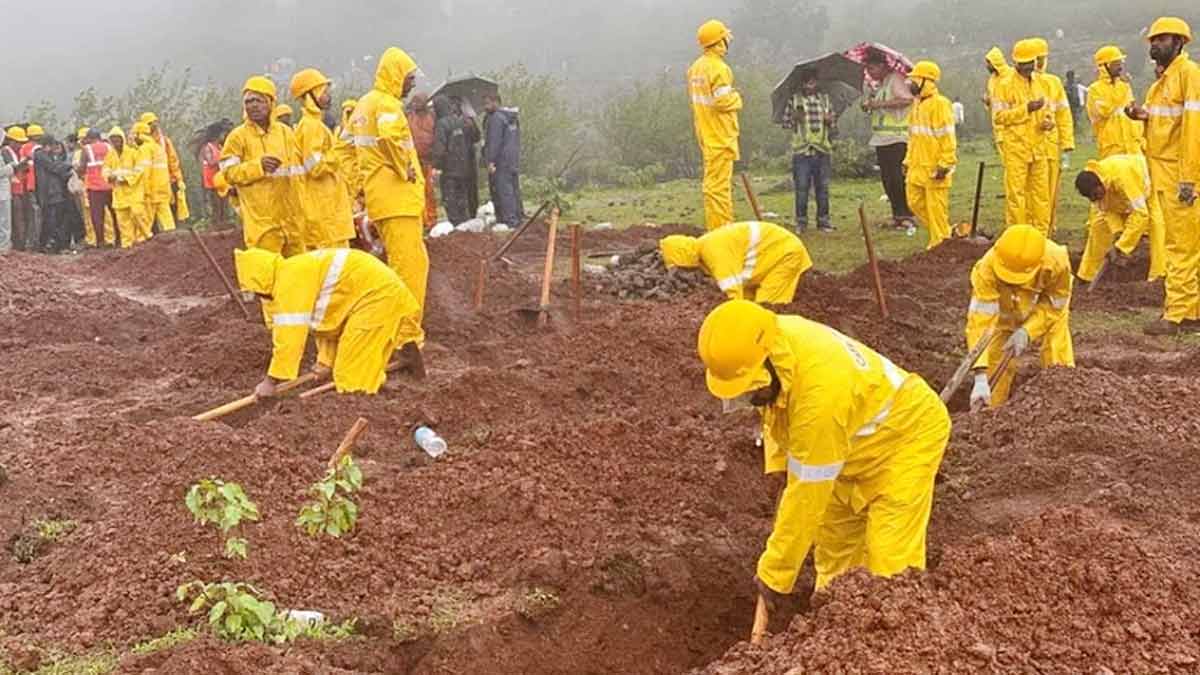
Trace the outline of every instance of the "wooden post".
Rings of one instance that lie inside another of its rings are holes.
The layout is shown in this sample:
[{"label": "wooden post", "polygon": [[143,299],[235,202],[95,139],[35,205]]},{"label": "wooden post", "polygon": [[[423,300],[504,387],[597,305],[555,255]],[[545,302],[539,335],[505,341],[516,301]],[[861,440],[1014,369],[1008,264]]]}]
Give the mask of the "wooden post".
[{"label": "wooden post", "polygon": [[977,236],[978,221],[981,202],[981,196],[986,164],[980,160],[979,164],[971,224],[970,237],[973,238]]},{"label": "wooden post", "polygon": [[882,317],[886,320],[890,318],[882,283],[877,259],[870,230],[867,223],[864,204],[860,202],[858,211],[870,265],[873,276],[875,293]]},{"label": "wooden post", "polygon": [[473,307],[476,312],[480,311],[483,305],[484,291],[488,265],[488,259],[482,259],[480,262],[475,291]]},{"label": "wooden post", "polygon": [[741,176],[744,188],[753,211],[755,215],[756,220],[763,221],[763,216],[757,199],[752,188],[748,174],[742,171]]},{"label": "wooden post", "polygon": [[545,326],[548,322],[548,309],[550,305],[551,293],[551,285],[555,255],[557,230],[559,215],[559,210],[556,206],[551,212],[547,238],[547,250],[544,268],[538,318],[539,326]]},{"label": "wooden post", "polygon": [[491,258],[491,261],[496,261],[500,259],[523,233],[536,221],[550,204],[548,200],[523,224],[519,227]]},{"label": "wooden post", "polygon": [[350,453],[358,439],[365,430],[368,424],[368,420],[360,416],[344,437],[342,441],[329,460],[328,467],[330,470],[334,470],[343,457]]},{"label": "wooden post", "polygon": [[228,278],[218,264],[200,235],[195,229],[190,229],[194,239],[201,249],[213,269],[219,277],[230,295],[241,310],[246,320],[251,320],[251,316],[241,297]]},{"label": "wooden post", "polygon": [[761,644],[765,638],[767,633],[769,621],[769,614],[765,599],[760,594],[757,599],[754,620],[750,638],[750,643],[754,645]]},{"label": "wooden post", "polygon": [[574,223],[572,227],[572,280],[573,302],[574,319],[577,323],[581,318],[581,297],[582,293],[581,282],[581,232],[582,226],[578,223]]}]

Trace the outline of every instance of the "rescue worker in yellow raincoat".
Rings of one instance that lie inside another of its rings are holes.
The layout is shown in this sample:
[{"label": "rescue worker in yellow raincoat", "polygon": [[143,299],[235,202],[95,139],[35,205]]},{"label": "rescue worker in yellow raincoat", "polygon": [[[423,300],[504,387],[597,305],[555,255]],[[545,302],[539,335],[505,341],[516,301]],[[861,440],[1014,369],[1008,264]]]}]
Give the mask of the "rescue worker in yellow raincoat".
[{"label": "rescue worker in yellow raincoat", "polygon": [[163,149],[166,154],[170,181],[172,214],[176,225],[180,222],[188,219],[190,215],[186,199],[186,185],[184,180],[181,162],[173,142],[162,129],[158,116],[152,112],[145,112],[139,120],[150,126],[151,135],[154,139]]},{"label": "rescue worker in yellow raincoat", "polygon": [[277,382],[296,379],[311,330],[317,343],[317,362],[313,372],[323,375],[331,371],[338,392],[376,394],[386,379],[386,367],[400,344],[402,365],[419,377],[425,373],[416,341],[420,330],[416,322],[417,308],[414,298],[393,271],[369,253],[350,249],[328,249],[312,251],[285,259],[275,252],[255,248],[235,251],[235,267],[240,289],[260,295],[273,335],[273,355],[266,377],[254,391],[261,398],[274,395]]},{"label": "rescue worker in yellow raincoat", "polygon": [[1060,181],[1062,170],[1070,166],[1070,157],[1075,147],[1073,116],[1063,83],[1059,77],[1047,71],[1049,50],[1048,42],[1041,38],[1032,38],[1031,42],[1036,48],[1038,73],[1046,89],[1047,97],[1047,108],[1053,117],[1044,121],[1043,127],[1046,131],[1046,140],[1049,183],[1046,198],[1051,207],[1051,219],[1053,222],[1058,198],[1062,195]]},{"label": "rescue worker in yellow raincoat", "polygon": [[1145,107],[1132,106],[1126,112],[1133,118],[1146,122],[1146,153],[1153,187],[1163,211],[1166,231],[1167,268],[1165,286],[1166,296],[1163,318],[1145,326],[1144,332],[1153,335],[1175,335],[1181,330],[1200,331],[1200,206],[1197,202],[1197,184],[1200,180],[1200,65],[1192,61],[1183,49],[1193,39],[1190,27],[1181,18],[1165,17],[1154,21],[1149,32],[1150,56],[1164,72],[1147,92]]},{"label": "rescue worker in yellow raincoat", "polygon": [[[986,64],[989,74],[984,102],[989,112],[989,117],[995,110],[994,103],[997,99],[997,92],[1004,79],[1012,75],[1013,69],[1008,64],[1002,51],[999,47],[993,47],[987,53],[985,57]],[[1003,163],[1003,128],[993,123],[993,137],[997,152]]]},{"label": "rescue worker in yellow raincoat", "polygon": [[[90,247],[96,247],[103,244],[102,237],[98,241],[91,216],[90,201],[86,186],[77,199],[83,224],[85,243]],[[85,126],[78,129],[75,137],[77,146],[72,154],[72,164],[78,178],[82,181],[86,181],[87,165],[84,149],[89,128]]]},{"label": "rescue worker in yellow raincoat", "polygon": [[[160,232],[171,232],[176,228],[171,208],[171,194],[169,164],[165,150],[154,138],[147,123],[139,121],[133,125],[132,131],[137,139],[140,150],[149,161],[148,178],[145,189],[146,209],[148,224],[152,230],[156,222]],[[147,239],[151,233],[146,233]]]},{"label": "rescue worker in yellow raincoat", "polygon": [[775,224],[763,222],[741,222],[725,226],[697,238],[683,235],[668,236],[659,241],[664,263],[669,267],[700,268],[717,282],[719,288],[730,299],[749,299],[761,304],[783,305],[792,301],[801,276],[812,267],[812,261],[802,241],[788,229]]},{"label": "rescue worker in yellow raincoat", "polygon": [[335,156],[342,182],[348,191],[353,209],[361,193],[362,177],[359,170],[356,151],[350,129],[349,121],[358,103],[356,99],[348,99],[342,103],[341,123],[334,129],[334,143],[332,152]]},{"label": "rescue worker in yellow raincoat", "polygon": [[778,506],[774,527],[757,565],[757,584],[767,604],[792,591],[808,549],[812,548],[819,589],[847,571],[863,566],[875,576],[893,576],[906,570],[926,568],[926,534],[937,472],[952,429],[948,412],[936,394],[919,376],[905,372],[885,357],[827,326],[796,316],[781,316],[743,299],[720,304],[704,321],[698,337],[698,352],[705,366],[708,390],[719,399],[744,401],[762,410],[769,434],[786,453],[787,483]]},{"label": "rescue worker in yellow raincoat", "polygon": [[[400,277],[416,299],[420,310],[418,320],[422,320],[429,266],[429,260],[423,237],[422,217],[425,209],[425,190],[423,173],[401,101],[415,87],[418,65],[401,49],[392,46],[384,52],[378,64],[374,88],[360,100],[351,118],[351,133],[355,142],[367,213],[382,238],[389,265]],[[418,343],[423,345],[423,335]]]},{"label": "rescue worker in yellow raincoat", "polygon": [[1107,257],[1112,265],[1124,266],[1144,235],[1149,235],[1150,249],[1149,281],[1160,279],[1166,274],[1165,226],[1158,197],[1152,189],[1147,162],[1141,154],[1111,156],[1105,159],[1091,161],[1075,180],[1077,191],[1092,203],[1088,239],[1076,275],[1082,280],[1092,282]]},{"label": "rescue worker in yellow raincoat", "polygon": [[271,112],[276,100],[276,87],[270,79],[258,75],[248,79],[243,88],[243,101],[246,119],[228,134],[221,154],[220,169],[213,182],[223,191],[235,191],[233,203],[242,220],[244,241],[247,248],[263,248],[289,256],[304,252],[307,248],[303,236],[303,214],[300,207],[300,172],[302,168],[299,147],[292,128],[271,121]]},{"label": "rescue worker in yellow raincoat", "polygon": [[108,134],[108,141],[112,148],[105,157],[102,175],[113,187],[113,209],[116,214],[116,226],[120,232],[119,240],[121,248],[129,248],[134,244],[139,232],[148,231],[150,227],[146,222],[144,187],[147,179],[145,167],[140,165],[140,153],[134,145],[126,142],[126,135],[120,127],[113,127]]},{"label": "rescue worker in yellow raincoat", "polygon": [[1016,71],[998,84],[993,101],[992,122],[1002,136],[1006,200],[1005,216],[1007,225],[1030,223],[1045,233],[1049,230],[1051,207],[1049,200],[1049,168],[1047,160],[1048,134],[1043,125],[1054,118],[1047,109],[1049,95],[1036,68],[1037,48],[1025,39],[1014,45],[1013,56]]},{"label": "rescue worker in yellow raincoat", "polygon": [[937,83],[942,75],[940,69],[934,62],[922,61],[917,63],[909,74],[909,86],[916,100],[909,117],[909,140],[904,165],[906,169],[906,194],[909,207],[929,231],[927,250],[931,250],[951,236],[949,201],[953,173],[957,164],[957,146],[955,120],[951,102],[938,91]]},{"label": "rescue worker in yellow raincoat", "polygon": [[272,112],[272,120],[288,126],[293,126],[294,112],[290,105],[281,103],[275,106]]},{"label": "rescue worker in yellow raincoat", "polygon": [[323,112],[331,106],[331,82],[321,72],[314,69],[306,69],[296,73],[291,82],[291,95],[301,103],[303,115],[296,127],[296,135],[303,161],[303,212],[306,224],[305,238],[311,248],[346,248],[355,235],[349,189],[343,182],[337,155],[333,152],[334,138],[323,119]]},{"label": "rescue worker in yellow raincoat", "polygon": [[1059,366],[1074,367],[1073,344],[1069,326],[1069,314],[1073,277],[1066,247],[1052,242],[1034,226],[1019,224],[1007,228],[994,245],[975,265],[971,273],[972,294],[966,324],[967,350],[973,350],[991,329],[994,337],[975,365],[975,382],[970,398],[972,408],[1002,405],[1008,398],[1017,369],[1016,360],[1035,342],[1042,340],[1041,359],[1043,367]]},{"label": "rescue worker in yellow raincoat", "polygon": [[701,150],[704,174],[702,185],[706,229],[713,230],[733,221],[732,178],[734,162],[740,159],[738,112],[743,108],[742,96],[735,90],[733,73],[725,60],[732,34],[722,22],[711,19],[698,29],[697,40],[704,53],[691,65],[687,73],[689,95],[693,114],[695,134]]},{"label": "rescue worker in yellow raincoat", "polygon": [[1116,155],[1142,154],[1143,150],[1144,135],[1141,123],[1131,119],[1124,112],[1135,101],[1133,92],[1124,69],[1125,56],[1118,47],[1109,45],[1101,48],[1093,55],[1098,71],[1098,79],[1087,88],[1087,112],[1093,129],[1100,160]]}]

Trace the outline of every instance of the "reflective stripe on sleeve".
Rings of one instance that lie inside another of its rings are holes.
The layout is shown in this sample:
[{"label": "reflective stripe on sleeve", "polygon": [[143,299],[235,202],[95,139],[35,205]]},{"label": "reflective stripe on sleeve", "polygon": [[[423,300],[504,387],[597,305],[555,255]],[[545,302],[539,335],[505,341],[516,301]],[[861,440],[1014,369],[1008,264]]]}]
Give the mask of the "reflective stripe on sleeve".
[{"label": "reflective stripe on sleeve", "polygon": [[1060,310],[1066,307],[1069,303],[1069,297],[1050,297],[1049,300],[1053,309]]},{"label": "reflective stripe on sleeve", "polygon": [[837,478],[844,467],[845,462],[838,462],[824,465],[804,464],[789,456],[787,462],[788,470],[799,483],[817,483],[833,481]]},{"label": "reflective stripe on sleeve", "polygon": [[1171,118],[1183,116],[1184,106],[1149,106],[1147,109],[1147,113],[1153,117],[1165,117]]},{"label": "reflective stripe on sleeve", "polygon": [[319,152],[314,152],[314,153],[304,161],[303,167],[306,171],[310,171],[323,160],[323,153]]},{"label": "reflective stripe on sleeve", "polygon": [[719,98],[725,96],[733,92],[732,86],[726,85],[716,88],[713,92],[713,98]]},{"label": "reflective stripe on sleeve", "polygon": [[993,316],[999,313],[1000,307],[998,301],[982,301],[972,297],[969,307],[969,312],[979,313],[984,315]]},{"label": "reflective stripe on sleeve", "polygon": [[382,113],[377,116],[376,123],[380,126],[398,121],[399,117],[398,113]]},{"label": "reflective stripe on sleeve", "polygon": [[1184,102],[1183,109],[1188,112],[1200,112],[1200,100],[1190,101],[1192,100]]},{"label": "reflective stripe on sleeve", "polygon": [[353,137],[353,142],[356,147],[376,147],[379,137],[370,135],[357,135]]},{"label": "reflective stripe on sleeve", "polygon": [[1148,205],[1146,197],[1139,197],[1131,201],[1130,205],[1133,210],[1144,211],[1148,209]]},{"label": "reflective stripe on sleeve", "polygon": [[955,127],[953,124],[939,128],[934,128],[923,126],[910,126],[910,133],[916,135],[926,135],[936,137],[942,137],[955,133]]},{"label": "reflective stripe on sleeve", "polygon": [[711,107],[713,104],[713,98],[711,97],[699,94],[691,94],[691,100],[693,104],[701,105]]},{"label": "reflective stripe on sleeve", "polygon": [[276,326],[301,326],[310,324],[310,315],[306,313],[280,313],[272,316],[272,323]]},{"label": "reflective stripe on sleeve", "polygon": [[349,249],[339,249],[335,252],[333,260],[326,274],[312,314],[311,326],[315,331],[323,320],[349,254]]},{"label": "reflective stripe on sleeve", "polygon": [[242,159],[237,156],[230,156],[230,157],[220,160],[218,165],[221,170],[226,170],[241,163]]}]

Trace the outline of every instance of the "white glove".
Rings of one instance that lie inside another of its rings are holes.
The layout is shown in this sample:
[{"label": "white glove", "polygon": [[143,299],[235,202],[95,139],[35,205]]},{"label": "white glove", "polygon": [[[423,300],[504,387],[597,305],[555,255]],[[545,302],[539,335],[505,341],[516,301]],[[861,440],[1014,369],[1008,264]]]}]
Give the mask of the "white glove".
[{"label": "white glove", "polygon": [[991,390],[987,375],[984,371],[976,374],[973,388],[970,397],[970,408],[974,410],[990,405],[991,401]]},{"label": "white glove", "polygon": [[1019,357],[1026,351],[1030,344],[1030,336],[1026,329],[1022,327],[1013,333],[1005,345],[1004,350],[1010,353],[1015,357]]},{"label": "white glove", "polygon": [[1064,151],[1061,155],[1061,168],[1065,170],[1069,169],[1071,164],[1071,151]]}]

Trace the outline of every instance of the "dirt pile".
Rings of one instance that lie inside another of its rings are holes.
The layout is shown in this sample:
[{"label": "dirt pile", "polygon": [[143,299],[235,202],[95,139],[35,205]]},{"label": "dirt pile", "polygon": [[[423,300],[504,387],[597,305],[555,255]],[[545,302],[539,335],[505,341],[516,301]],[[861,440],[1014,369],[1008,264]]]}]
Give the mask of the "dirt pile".
[{"label": "dirt pile", "polygon": [[620,299],[668,300],[675,297],[714,287],[713,282],[699,269],[667,268],[656,245],[649,243],[640,245],[636,251],[618,256],[616,264],[609,266],[605,272],[592,275],[590,279],[596,290],[613,295]]},{"label": "dirt pile", "polygon": [[[129,249],[104,250],[83,257],[80,264],[87,273],[108,284],[138,288],[163,294],[201,296],[213,296],[225,294],[226,290],[189,231],[179,229],[172,233],[156,236],[144,243]],[[241,229],[204,232],[202,237],[213,256],[230,280],[236,283],[232,251],[243,246]]]}]

